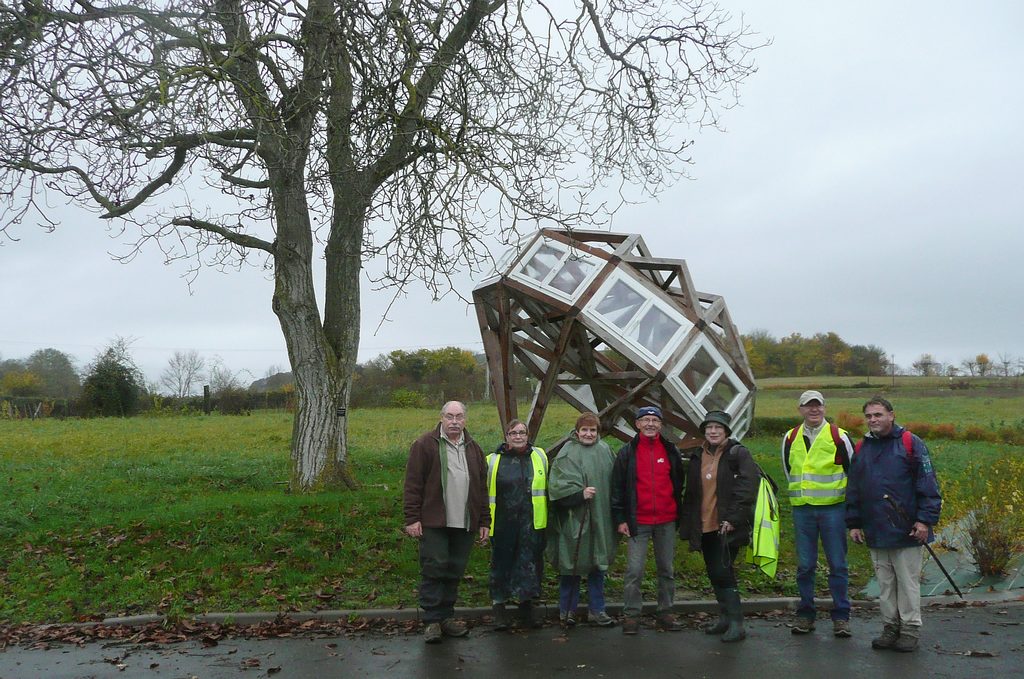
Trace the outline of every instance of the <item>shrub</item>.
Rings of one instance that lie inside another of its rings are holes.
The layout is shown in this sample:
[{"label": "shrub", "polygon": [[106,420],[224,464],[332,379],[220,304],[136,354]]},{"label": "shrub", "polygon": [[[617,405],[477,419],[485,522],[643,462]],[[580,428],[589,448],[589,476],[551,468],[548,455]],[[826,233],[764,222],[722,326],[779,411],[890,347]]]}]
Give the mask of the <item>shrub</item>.
[{"label": "shrub", "polygon": [[253,407],[253,397],[248,391],[239,387],[226,387],[218,391],[216,397],[216,407],[219,412],[228,415],[233,415],[250,414]]},{"label": "shrub", "polygon": [[959,439],[967,441],[995,441],[996,437],[994,433],[989,431],[977,425],[969,425],[961,433]]},{"label": "shrub", "polygon": [[1000,575],[1016,553],[1024,549],[1024,459],[1005,453],[989,464],[971,463],[959,478],[946,484],[946,497],[944,501],[944,513],[957,524],[957,530],[962,531],[969,552],[982,575]]},{"label": "shrub", "polygon": [[864,421],[863,417],[849,413],[845,411],[840,411],[835,418],[835,423],[841,428],[846,430],[856,436],[862,436],[865,430]]},{"label": "shrub", "polygon": [[748,434],[756,436],[769,435],[783,436],[787,431],[798,423],[798,419],[789,417],[754,417]]},{"label": "shrub", "polygon": [[424,408],[429,406],[425,395],[416,391],[404,388],[400,388],[392,392],[391,397],[391,406],[401,408]]}]

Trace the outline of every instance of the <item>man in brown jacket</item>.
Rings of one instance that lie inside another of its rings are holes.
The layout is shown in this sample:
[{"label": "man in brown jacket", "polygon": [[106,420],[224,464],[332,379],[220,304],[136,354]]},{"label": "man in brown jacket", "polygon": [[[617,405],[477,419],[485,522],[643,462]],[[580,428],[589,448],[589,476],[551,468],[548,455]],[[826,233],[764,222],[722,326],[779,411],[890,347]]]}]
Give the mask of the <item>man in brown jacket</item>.
[{"label": "man in brown jacket", "polygon": [[424,611],[424,640],[428,643],[439,643],[443,636],[462,637],[468,632],[465,623],[452,619],[460,581],[463,575],[475,534],[483,541],[488,538],[490,518],[486,486],[486,463],[482,450],[466,431],[466,407],[462,402],[452,401],[443,405],[439,426],[419,437],[411,446],[406,472],[403,501],[406,534],[419,540],[421,575],[419,602]]}]

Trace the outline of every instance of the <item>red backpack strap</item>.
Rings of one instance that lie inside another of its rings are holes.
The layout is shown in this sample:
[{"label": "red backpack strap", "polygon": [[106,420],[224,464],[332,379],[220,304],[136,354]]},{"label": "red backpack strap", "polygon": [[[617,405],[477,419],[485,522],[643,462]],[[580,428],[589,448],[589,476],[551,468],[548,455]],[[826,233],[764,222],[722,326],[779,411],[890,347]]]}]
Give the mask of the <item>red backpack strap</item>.
[{"label": "red backpack strap", "polygon": [[859,453],[863,445],[864,441],[865,440],[861,439],[855,444],[854,449],[855,454]]},{"label": "red backpack strap", "polygon": [[901,438],[902,438],[903,445],[909,457],[913,457],[913,446],[912,433],[908,430],[905,429],[902,434]]},{"label": "red backpack strap", "polygon": [[831,436],[835,446],[836,452],[834,461],[836,465],[842,465],[846,450],[846,445],[841,436],[837,425],[833,423],[829,423]]},{"label": "red backpack strap", "polygon": [[791,429],[787,434],[785,440],[785,453],[787,457],[800,426],[798,426]]}]

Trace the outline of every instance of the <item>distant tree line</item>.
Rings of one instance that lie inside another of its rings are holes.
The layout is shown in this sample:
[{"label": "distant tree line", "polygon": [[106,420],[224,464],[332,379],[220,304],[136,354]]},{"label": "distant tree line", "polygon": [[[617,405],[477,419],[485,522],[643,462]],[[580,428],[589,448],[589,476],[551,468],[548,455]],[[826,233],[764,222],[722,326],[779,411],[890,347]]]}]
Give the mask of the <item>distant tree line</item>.
[{"label": "distant tree line", "polygon": [[[241,373],[228,369],[220,358],[206,359],[194,351],[175,351],[157,382],[147,384],[130,351],[131,340],[116,338],[79,371],[72,357],[52,347],[35,351],[28,358],[0,360],[0,417],[23,416],[130,416],[144,412],[152,414],[200,413],[207,408],[225,414],[243,414],[258,408],[294,409],[295,397],[292,374],[272,365],[263,378],[244,385]],[[880,376],[892,373],[957,378],[957,386],[971,386],[968,377],[1017,378],[1024,376],[1024,359],[1001,353],[994,358],[983,352],[956,364],[939,362],[929,353],[922,354],[908,369],[889,364],[885,350],[877,346],[850,345],[832,331],[805,337],[797,333],[778,339],[761,329],[741,336],[756,377],[851,376]],[[471,401],[490,399],[485,355],[454,347],[435,349],[395,350],[356,366],[351,407],[433,407],[452,399]],[[513,379],[518,393],[529,393],[531,378],[521,365],[513,363]],[[204,385],[210,388],[209,402],[200,394]]]},{"label": "distant tree line", "polygon": [[850,345],[834,332],[819,333],[807,338],[796,332],[779,340],[764,330],[756,330],[741,336],[756,378],[777,377],[793,377],[830,375],[843,376],[872,376],[885,374],[889,365],[885,350],[875,345]]}]

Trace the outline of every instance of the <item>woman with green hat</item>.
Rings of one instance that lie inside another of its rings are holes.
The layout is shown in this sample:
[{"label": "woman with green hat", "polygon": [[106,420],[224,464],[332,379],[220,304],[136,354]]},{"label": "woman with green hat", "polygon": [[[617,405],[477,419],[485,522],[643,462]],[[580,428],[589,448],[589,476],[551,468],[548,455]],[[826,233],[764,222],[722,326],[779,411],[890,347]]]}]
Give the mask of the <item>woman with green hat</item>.
[{"label": "woman with green hat", "polygon": [[749,450],[731,437],[731,416],[723,411],[709,411],[700,426],[705,440],[702,446],[684,452],[689,461],[680,525],[680,537],[689,543],[691,550],[702,552],[707,572],[719,603],[720,619],[704,631],[709,634],[722,634],[722,642],[740,641],[745,638],[742,610],[733,563],[740,549],[750,542],[753,512],[758,486],[758,472]]}]

